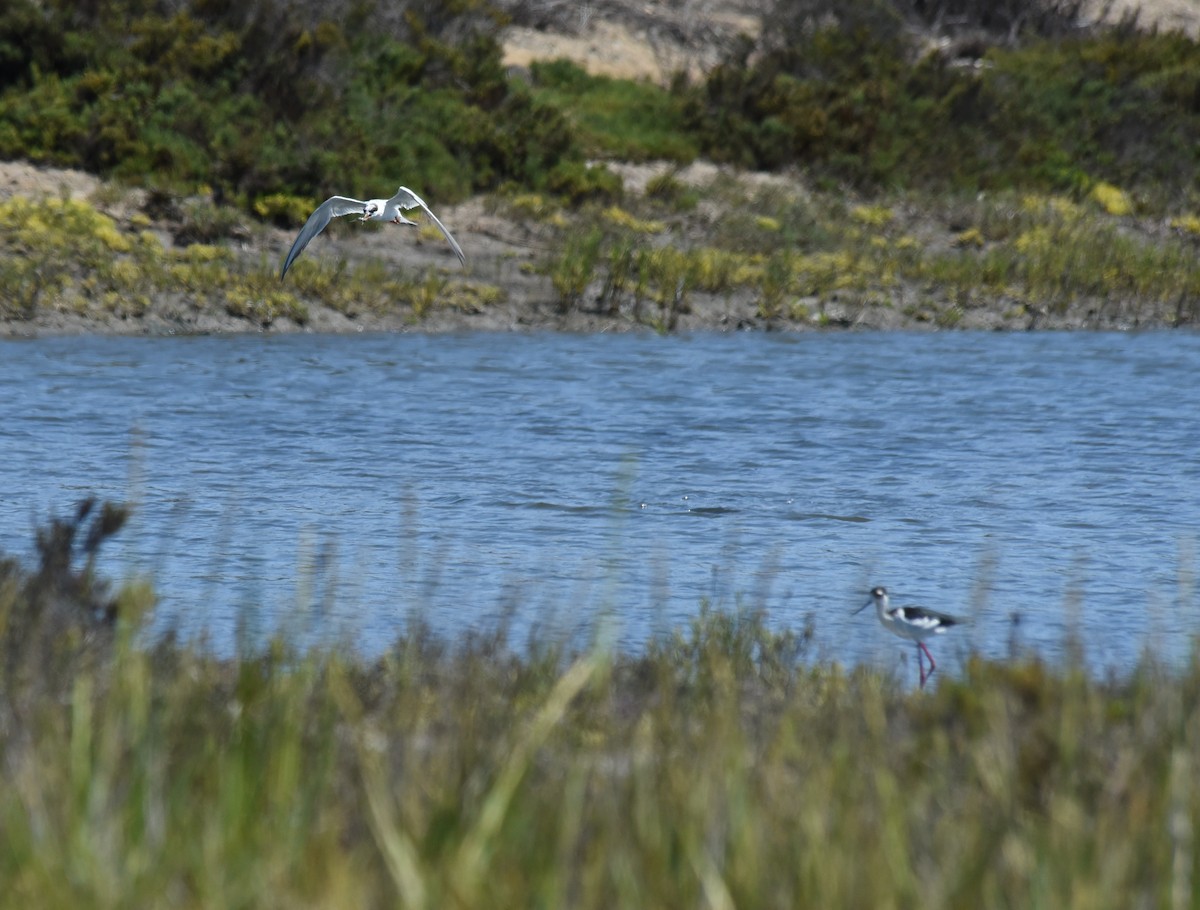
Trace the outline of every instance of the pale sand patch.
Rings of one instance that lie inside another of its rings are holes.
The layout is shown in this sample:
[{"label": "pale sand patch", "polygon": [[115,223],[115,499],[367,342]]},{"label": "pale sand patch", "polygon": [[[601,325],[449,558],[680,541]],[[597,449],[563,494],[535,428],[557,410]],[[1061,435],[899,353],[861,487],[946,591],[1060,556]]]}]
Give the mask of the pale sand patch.
[{"label": "pale sand patch", "polygon": [[579,36],[557,34],[521,27],[511,27],[505,32],[503,61],[506,66],[529,67],[534,61],[546,61],[564,58],[583,66],[589,73],[617,78],[659,80],[660,65],[653,51],[647,43],[634,36],[625,26],[616,23],[600,22]]},{"label": "pale sand patch", "polygon": [[740,33],[755,38],[759,32],[759,16],[745,12],[746,3],[714,1],[679,3],[668,0],[648,0],[624,11],[619,3],[578,18],[576,27],[569,32],[512,26],[503,35],[504,61],[507,66],[528,67],[531,62],[566,58],[593,74],[630,79],[643,79],[665,85],[679,71],[697,79],[718,63],[729,42]]},{"label": "pale sand patch", "polygon": [[721,179],[735,181],[744,187],[755,190],[769,188],[792,193],[802,193],[804,183],[793,174],[743,170],[729,165],[719,165],[707,160],[697,160],[685,166],[666,161],[640,162],[625,162],[609,161],[603,162],[607,168],[621,177],[625,191],[634,195],[643,195],[650,181],[669,173],[683,185],[696,188],[708,188]]},{"label": "pale sand patch", "polygon": [[[513,26],[505,31],[503,40],[505,65],[527,67],[534,61],[567,58],[592,74],[651,81],[665,85],[675,72],[685,72],[695,79],[717,64],[729,39],[741,33],[756,38],[760,29],[759,16],[750,12],[757,4],[739,0],[709,0],[678,3],[671,0],[644,0],[624,10],[621,3],[606,4],[579,16],[578,25],[571,34]],[[1137,9],[1141,26],[1169,30],[1181,30],[1194,37],[1200,34],[1200,0],[1093,0],[1093,15],[1105,14],[1114,21]],[[690,41],[679,40],[680,33],[694,36]],[[757,5],[766,8],[766,0]]]},{"label": "pale sand patch", "polygon": [[1136,10],[1140,10],[1139,23],[1143,26],[1153,26],[1165,31],[1180,30],[1194,37],[1200,34],[1200,0],[1131,0],[1114,0],[1109,16],[1110,19],[1119,19],[1125,14]]},{"label": "pale sand patch", "polygon": [[22,161],[0,161],[0,200],[6,200],[15,196],[34,198],[56,197],[89,199],[102,184],[96,177],[81,171],[38,166]]}]

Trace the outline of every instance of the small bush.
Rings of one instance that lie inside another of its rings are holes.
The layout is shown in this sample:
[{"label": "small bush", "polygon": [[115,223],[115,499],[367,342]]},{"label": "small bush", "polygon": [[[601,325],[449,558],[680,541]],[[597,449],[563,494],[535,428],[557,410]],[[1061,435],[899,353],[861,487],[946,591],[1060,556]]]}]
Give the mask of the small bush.
[{"label": "small bush", "polygon": [[586,202],[606,203],[610,204],[620,201],[623,195],[623,183],[620,177],[602,165],[590,165],[574,162],[565,162],[555,167],[546,177],[546,188],[551,192],[562,197],[570,206],[578,206]]},{"label": "small bush", "polygon": [[174,236],[175,243],[184,246],[195,243],[210,244],[216,241],[237,237],[244,238],[247,234],[242,219],[242,213],[234,207],[217,205],[206,199],[196,199],[185,202],[181,208],[179,221]]},{"label": "small bush", "polygon": [[559,312],[565,313],[581,305],[585,293],[595,276],[595,270],[599,259],[603,235],[597,228],[586,232],[571,235],[564,247],[562,255],[550,263],[549,272],[553,286],[559,298]]},{"label": "small bush", "polygon": [[257,198],[253,205],[254,212],[261,218],[283,228],[295,228],[304,224],[318,203],[307,197],[293,196],[288,194],[276,193]]},{"label": "small bush", "polygon": [[694,210],[699,201],[699,193],[694,190],[690,189],[677,178],[674,173],[666,172],[648,180],[644,194],[648,198],[663,203],[671,209],[678,212],[686,212]]}]

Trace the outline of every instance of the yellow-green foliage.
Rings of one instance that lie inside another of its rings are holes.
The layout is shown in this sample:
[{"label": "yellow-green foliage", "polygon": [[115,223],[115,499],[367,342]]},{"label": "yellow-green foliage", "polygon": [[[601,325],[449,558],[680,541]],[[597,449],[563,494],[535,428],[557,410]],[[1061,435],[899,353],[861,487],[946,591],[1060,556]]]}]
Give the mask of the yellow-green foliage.
[{"label": "yellow-green foliage", "polygon": [[0,204],[0,227],[7,235],[20,231],[22,242],[33,248],[64,246],[68,237],[77,236],[83,241],[97,240],[115,250],[127,249],[127,245],[117,232],[111,219],[99,213],[88,204],[76,199],[49,198],[36,200],[21,196],[15,196]]},{"label": "yellow-green foliage", "polygon": [[59,306],[76,310],[86,309],[90,301],[110,310],[113,295],[138,294],[147,288],[139,264],[157,245],[147,239],[122,233],[113,220],[81,200],[54,198],[35,200],[17,196],[0,204],[0,282],[6,290],[0,298],[0,316],[28,317],[37,306]]},{"label": "yellow-green foliage", "polygon": [[182,258],[187,262],[196,264],[220,262],[230,263],[233,258],[229,250],[224,248],[206,244],[195,243],[187,246],[182,253]]},{"label": "yellow-green foliage", "polygon": [[[552,252],[538,264],[521,267],[549,276],[563,312],[576,306],[641,321],[643,301],[658,305],[655,325],[670,329],[701,293],[755,300],[763,318],[809,320],[813,302],[820,306],[834,296],[858,305],[890,307],[906,297],[904,313],[948,327],[960,324],[971,308],[987,304],[1009,319],[1030,311],[1099,313],[1105,324],[1128,324],[1146,317],[1168,322],[1193,320],[1200,295],[1200,264],[1192,247],[1200,229],[1195,215],[1177,215],[1165,237],[1159,223],[1114,218],[1095,201],[1024,193],[920,201],[925,217],[913,219],[914,200],[893,198],[847,207],[840,197],[737,191],[727,184],[709,194],[703,214],[673,216],[670,226],[650,216],[661,210],[660,200],[634,198],[621,207],[590,204],[567,212],[538,195],[499,197],[486,203],[514,218],[537,217]],[[143,314],[165,295],[195,309],[216,308],[262,326],[281,316],[304,323],[310,303],[321,303],[348,315],[405,313],[420,319],[437,307],[476,312],[503,296],[500,288],[465,284],[437,271],[410,276],[372,260],[326,264],[319,258],[301,257],[280,287],[275,263],[251,259],[219,241],[222,232],[187,231],[188,238],[214,236],[219,239],[163,249],[144,217],[131,218],[126,228],[85,201],[52,199],[40,202],[17,198],[0,207],[0,277],[6,290],[0,309],[5,318],[27,318],[42,306],[102,317]],[[420,240],[443,245],[441,234],[427,224],[421,227]],[[229,220],[219,212],[204,216],[215,225]]]},{"label": "yellow-green foliage", "polygon": [[760,301],[758,311],[760,316],[767,319],[777,319],[782,313],[785,300],[791,290],[796,278],[793,255],[780,249],[770,256],[764,265],[759,286]]},{"label": "yellow-green foliage", "polygon": [[1091,198],[1100,205],[1102,209],[1110,215],[1121,216],[1130,215],[1133,211],[1133,205],[1128,195],[1122,190],[1115,186],[1101,181],[1095,184],[1090,193]]},{"label": "yellow-green foliage", "polygon": [[1029,196],[1024,200],[1025,224],[1013,240],[988,251],[981,264],[990,281],[1002,284],[1029,298],[1043,301],[1053,307],[1063,307],[1073,299],[1084,297],[1133,301],[1171,301],[1182,295],[1191,295],[1200,284],[1200,269],[1183,247],[1124,232],[1105,220],[1090,218],[1081,207],[1062,199],[1037,200]]},{"label": "yellow-green foliage", "polygon": [[795,281],[801,293],[821,297],[836,289],[863,285],[865,280],[859,264],[851,252],[843,250],[835,252],[819,252],[796,257],[792,264],[795,275]]},{"label": "yellow-green foliage", "polygon": [[1200,236],[1200,216],[1193,214],[1187,214],[1172,218],[1169,222],[1170,227],[1177,231],[1194,236]]},{"label": "yellow-green foliage", "polygon": [[610,224],[619,228],[624,228],[639,234],[655,234],[665,232],[666,226],[663,222],[655,220],[645,220],[637,218],[618,206],[613,205],[603,211],[603,216]]},{"label": "yellow-green foliage", "polygon": [[1045,196],[1033,194],[1025,194],[1020,199],[1021,208],[1025,213],[1042,219],[1055,218],[1067,221],[1077,221],[1083,218],[1086,213],[1082,206],[1062,196]]},{"label": "yellow-green foliage", "polygon": [[450,282],[445,298],[445,306],[467,312],[480,312],[487,308],[501,303],[506,297],[504,290],[499,286],[474,282]]},{"label": "yellow-green foliage", "polygon": [[549,264],[549,273],[552,284],[559,298],[559,310],[564,312],[581,302],[584,294],[595,277],[595,269],[599,258],[603,235],[597,228],[583,233],[572,234],[564,245],[562,255]]},{"label": "yellow-green foliage", "polygon": [[984,244],[984,236],[977,226],[960,232],[955,237],[953,242],[956,247],[966,247],[981,248]]},{"label": "yellow-green foliage", "polygon": [[[975,223],[950,237],[950,249],[922,245],[907,235],[861,239],[846,231],[840,251],[797,260],[797,269],[817,275],[813,293],[823,294],[831,287],[888,287],[900,281],[914,282],[953,300],[965,295],[1004,296],[1062,314],[1077,301],[1090,301],[1120,317],[1136,319],[1144,306],[1156,307],[1158,313],[1169,313],[1181,301],[1193,300],[1200,289],[1200,265],[1185,244],[1150,233],[1144,234],[1121,229],[1105,214],[1062,197],[1025,194],[1019,198],[1001,197],[976,204]],[[962,310],[938,316],[943,325],[957,324]]]},{"label": "yellow-green foliage", "polygon": [[277,193],[263,196],[254,201],[253,206],[255,212],[259,217],[273,222],[285,227],[291,227],[301,225],[307,220],[316,203],[309,198]]},{"label": "yellow-green foliage", "polygon": [[232,285],[225,290],[225,309],[232,315],[239,316],[263,325],[268,325],[278,318],[285,317],[302,324],[308,321],[308,310],[290,291],[281,289],[264,290],[240,285]]},{"label": "yellow-green foliage", "polygon": [[424,280],[411,286],[410,301],[414,316],[419,319],[423,317],[438,301],[442,297],[447,285],[447,279],[436,271],[432,270],[426,273]]},{"label": "yellow-green foliage", "polygon": [[681,297],[695,284],[697,259],[684,251],[671,246],[652,249],[644,257],[644,269],[649,279],[653,297],[664,306]]},{"label": "yellow-green foliage", "polygon": [[894,218],[894,212],[888,207],[880,205],[857,205],[851,211],[851,217],[860,223],[873,228],[882,228],[889,224]]},{"label": "yellow-green foliage", "polygon": [[726,292],[736,287],[752,284],[759,269],[752,256],[710,247],[691,248],[688,253],[696,287],[701,290],[713,293]]},{"label": "yellow-green foliage", "polygon": [[557,203],[538,193],[519,193],[503,198],[503,202],[507,205],[510,215],[515,218],[530,218],[540,220],[548,220],[560,214],[562,208]]},{"label": "yellow-green foliage", "polygon": [[695,208],[699,199],[698,192],[682,183],[672,171],[667,171],[648,180],[645,189],[645,196],[678,212],[690,211]]}]

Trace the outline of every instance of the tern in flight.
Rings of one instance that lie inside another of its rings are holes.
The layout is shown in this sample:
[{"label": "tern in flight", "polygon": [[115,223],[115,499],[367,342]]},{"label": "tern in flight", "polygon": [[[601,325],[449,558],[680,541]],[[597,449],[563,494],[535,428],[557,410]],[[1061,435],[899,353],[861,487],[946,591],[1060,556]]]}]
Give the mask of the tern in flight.
[{"label": "tern in flight", "polygon": [[282,266],[280,277],[281,282],[291,265],[312,239],[322,232],[333,218],[358,213],[361,221],[383,221],[401,225],[418,225],[405,217],[402,212],[416,208],[422,209],[440,230],[461,262],[465,265],[465,257],[459,245],[449,231],[416,193],[405,187],[400,187],[391,199],[359,200],[342,196],[332,196],[314,210],[297,236]]}]

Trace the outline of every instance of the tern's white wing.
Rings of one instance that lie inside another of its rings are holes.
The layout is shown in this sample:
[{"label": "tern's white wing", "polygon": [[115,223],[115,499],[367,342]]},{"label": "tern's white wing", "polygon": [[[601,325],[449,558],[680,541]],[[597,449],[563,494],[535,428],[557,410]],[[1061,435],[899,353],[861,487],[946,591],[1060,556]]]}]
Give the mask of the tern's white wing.
[{"label": "tern's white wing", "polygon": [[408,210],[419,207],[424,211],[443,234],[462,264],[465,265],[465,257],[458,243],[441,221],[437,218],[424,201],[414,191],[402,186],[392,198],[388,201],[389,205],[393,204],[404,210]]},{"label": "tern's white wing", "polygon": [[366,201],[340,196],[332,196],[314,210],[297,236],[282,266],[280,280],[282,281],[291,265],[312,239],[322,232],[333,218],[355,213],[362,214]]}]

